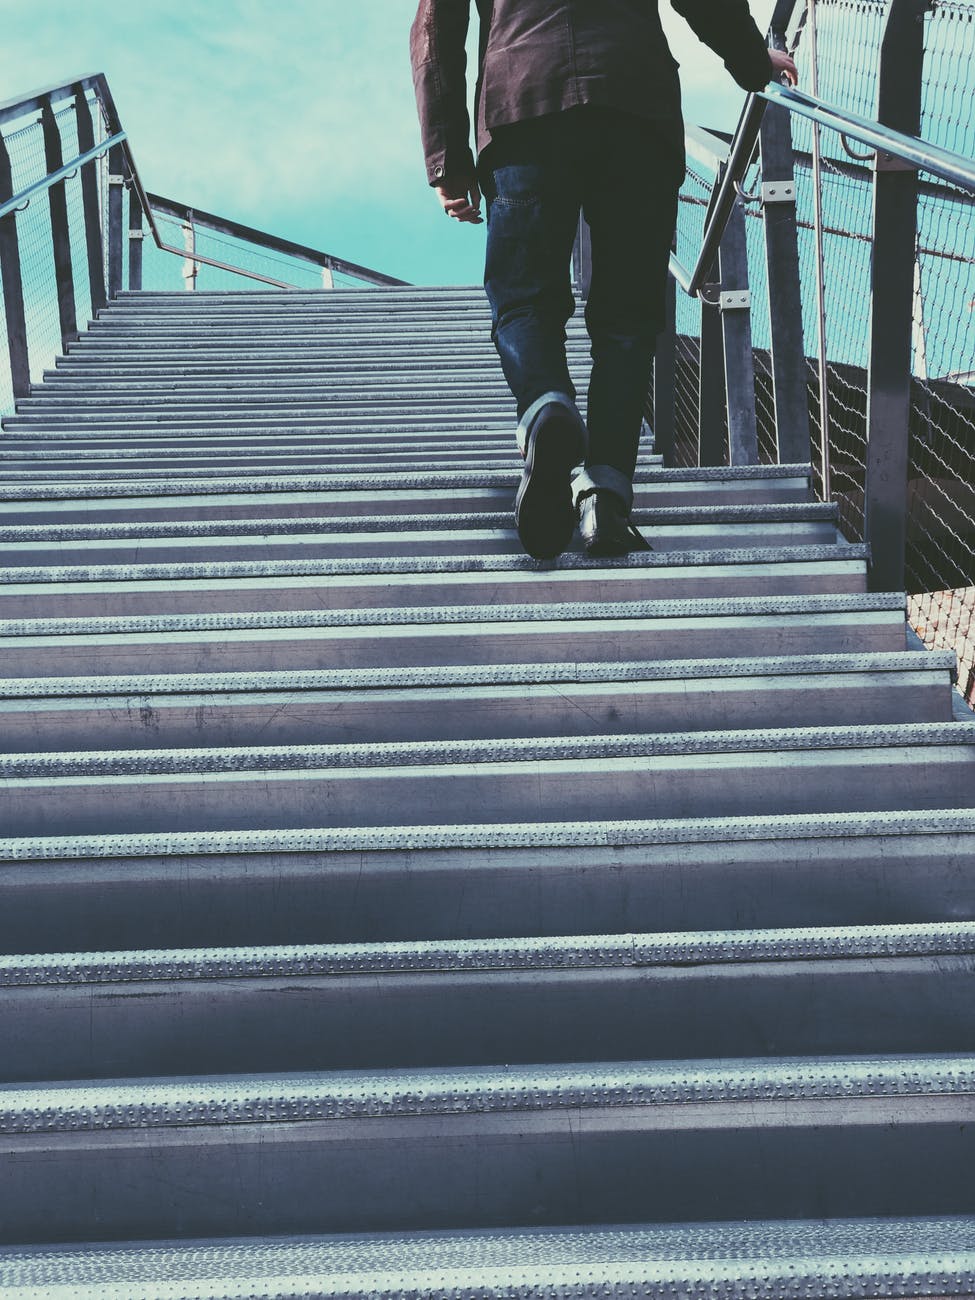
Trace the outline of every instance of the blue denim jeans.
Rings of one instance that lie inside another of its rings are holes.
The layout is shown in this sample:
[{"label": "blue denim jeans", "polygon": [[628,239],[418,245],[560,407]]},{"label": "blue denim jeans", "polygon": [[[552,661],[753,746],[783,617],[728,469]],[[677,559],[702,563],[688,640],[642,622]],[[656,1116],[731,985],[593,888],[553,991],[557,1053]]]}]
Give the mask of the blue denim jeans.
[{"label": "blue denim jeans", "polygon": [[592,359],[587,412],[589,450],[586,465],[591,485],[613,488],[628,506],[656,338],[664,322],[667,265],[676,219],[677,194],[683,175],[682,139],[676,123],[659,124],[615,110],[590,105],[496,129],[477,166],[488,218],[485,286],[492,312],[492,336],[520,415],[543,393],[557,391],[576,396],[565,358],[565,325],[575,308],[569,268],[581,210],[589,223],[592,243],[592,281],[585,312]]}]

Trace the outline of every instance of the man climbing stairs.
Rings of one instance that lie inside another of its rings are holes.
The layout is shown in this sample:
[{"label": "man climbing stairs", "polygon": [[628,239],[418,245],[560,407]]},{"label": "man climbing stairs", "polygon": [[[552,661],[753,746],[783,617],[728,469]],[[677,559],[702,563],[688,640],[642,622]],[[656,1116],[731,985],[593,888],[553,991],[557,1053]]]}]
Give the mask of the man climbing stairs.
[{"label": "man climbing stairs", "polygon": [[[866,591],[866,552],[838,536],[835,507],[812,499],[807,466],[666,470],[648,448],[638,465],[635,520],[655,550],[601,563],[574,553],[546,565],[521,554],[510,510],[521,469],[480,292],[466,289],[374,289],[336,293],[122,294],[3,424],[0,591],[0,1153],[0,1289],[18,1297],[471,1296],[931,1296],[975,1293],[975,724],[953,716],[950,657],[907,648],[903,598]],[[569,356],[584,385],[584,330],[572,324]]]}]

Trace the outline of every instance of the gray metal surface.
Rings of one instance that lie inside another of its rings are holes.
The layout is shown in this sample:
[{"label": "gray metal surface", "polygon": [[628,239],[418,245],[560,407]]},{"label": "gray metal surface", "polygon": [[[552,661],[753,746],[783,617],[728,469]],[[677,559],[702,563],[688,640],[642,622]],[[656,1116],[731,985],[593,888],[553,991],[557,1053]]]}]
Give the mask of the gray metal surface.
[{"label": "gray metal surface", "polygon": [[700,1300],[823,1300],[863,1300],[880,1295],[905,1298],[966,1295],[975,1291],[975,1219],[960,1217],[937,1219],[798,1221],[487,1230],[462,1232],[162,1242],[147,1244],[0,1250],[0,1283],[25,1300],[162,1300],[308,1300],[326,1295],[361,1300],[466,1300],[472,1295],[533,1300],[538,1296],[670,1300],[677,1294]]},{"label": "gray metal surface", "polygon": [[[819,1224],[463,1235],[495,1224],[971,1211],[973,888],[975,726],[949,721],[952,658],[905,652],[902,597],[863,594],[865,549],[837,541],[835,508],[808,501],[808,466],[661,470],[648,450],[638,472],[637,519],[656,551],[597,564],[576,553],[544,566],[521,555],[512,526],[511,408],[492,361],[486,306],[477,292],[387,289],[354,294],[144,295],[115,302],[9,422],[0,467],[4,503],[0,706],[10,751],[0,762],[0,1033],[12,1046],[0,1098],[5,1170],[0,1234],[6,1242],[402,1228],[397,1247],[359,1260],[344,1239],[109,1249],[0,1250],[0,1280],[103,1296],[195,1295],[590,1294],[811,1295],[942,1279],[921,1248],[962,1249],[945,1224],[932,1221],[897,1255],[879,1223],[868,1242]],[[585,342],[580,319],[570,325],[573,372],[583,379]]]},{"label": "gray metal surface", "polygon": [[299,1122],[403,1116],[674,1106],[684,1103],[845,1101],[881,1097],[953,1097],[970,1100],[969,1119],[975,1112],[975,1056],[952,1054],[904,1058],[766,1059],[715,1062],[587,1063],[584,1068],[520,1066],[483,1069],[338,1073],[322,1075],[126,1081],[111,1080],[33,1087],[0,1083],[0,1135]]}]

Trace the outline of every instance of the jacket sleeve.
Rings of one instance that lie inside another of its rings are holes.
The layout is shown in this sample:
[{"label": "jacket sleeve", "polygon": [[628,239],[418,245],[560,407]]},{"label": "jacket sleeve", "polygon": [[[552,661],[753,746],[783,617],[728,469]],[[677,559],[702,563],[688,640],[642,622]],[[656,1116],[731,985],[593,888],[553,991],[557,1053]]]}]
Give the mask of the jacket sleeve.
[{"label": "jacket sleeve", "polygon": [[728,71],[741,88],[750,91],[761,90],[770,81],[773,71],[766,43],[752,17],[746,0],[671,0],[672,7],[687,21],[698,37],[722,58]]},{"label": "jacket sleeve", "polygon": [[410,35],[411,62],[428,180],[432,186],[452,177],[469,178],[475,169],[470,142],[470,120],[467,106],[466,43],[470,14],[470,0],[420,0]]}]

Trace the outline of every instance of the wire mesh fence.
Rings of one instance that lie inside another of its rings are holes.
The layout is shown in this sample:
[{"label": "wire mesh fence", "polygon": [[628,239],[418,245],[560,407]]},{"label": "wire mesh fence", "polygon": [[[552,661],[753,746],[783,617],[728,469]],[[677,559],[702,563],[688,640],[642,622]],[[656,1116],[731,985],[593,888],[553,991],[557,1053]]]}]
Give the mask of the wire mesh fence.
[{"label": "wire mesh fence", "polygon": [[[975,707],[975,196],[921,172],[914,302],[912,404],[909,450],[907,586],[910,620],[928,646],[954,649],[959,658],[959,687]],[[873,160],[867,151],[834,131],[820,128],[817,142],[809,120],[792,115],[797,233],[814,484],[825,495],[824,466],[829,463],[829,495],[838,504],[842,531],[851,540],[863,540],[868,427],[867,408],[873,241]],[[969,54],[975,37],[975,5],[936,2],[924,19],[926,39],[922,137],[971,159],[975,156],[975,121],[970,106],[975,83]],[[815,0],[819,97],[867,118],[876,118],[879,58],[889,0]],[[772,344],[762,209],[746,199],[759,191],[762,178],[755,162],[743,180],[755,370],[755,399],[760,461],[777,459],[771,355]],[[676,464],[697,464],[702,305],[677,292]],[[693,265],[701,245],[702,219],[710,188],[708,178],[690,176],[679,208],[678,255],[685,266]],[[809,7],[798,5],[789,39],[804,87],[812,85]],[[815,202],[813,154],[817,144],[820,157],[819,222]],[[818,308],[817,271],[821,256],[823,271],[822,324]]]},{"label": "wire mesh fence", "polygon": [[[142,241],[142,288],[167,290],[202,289],[217,291],[269,288],[268,281],[291,288],[308,290],[362,288],[363,280],[339,270],[324,271],[316,262],[267,246],[255,238],[236,238],[197,221],[189,223],[162,212],[153,214],[162,240],[183,252],[175,254],[159,249],[147,230]],[[64,349],[51,214],[51,194],[63,193],[67,211],[67,242],[71,266],[69,290],[78,331],[94,316],[82,174],[77,168],[52,188],[35,193],[3,221],[15,223],[18,249],[17,269],[23,288],[25,330],[30,383],[37,383]],[[11,193],[14,197],[50,174],[41,114],[32,110],[3,129],[3,141],[10,160]],[[106,289],[110,243],[110,161],[107,153],[88,166],[95,170],[102,256],[94,274],[102,276]],[[75,102],[60,100],[53,115],[63,161],[67,164],[85,152],[80,143]],[[7,347],[0,347],[0,417],[15,411],[16,397]],[[91,111],[96,143],[103,143],[112,132],[99,96],[92,90],[85,97]],[[127,214],[122,221],[122,288],[129,288],[127,251]],[[6,308],[0,284],[0,312]]]}]

